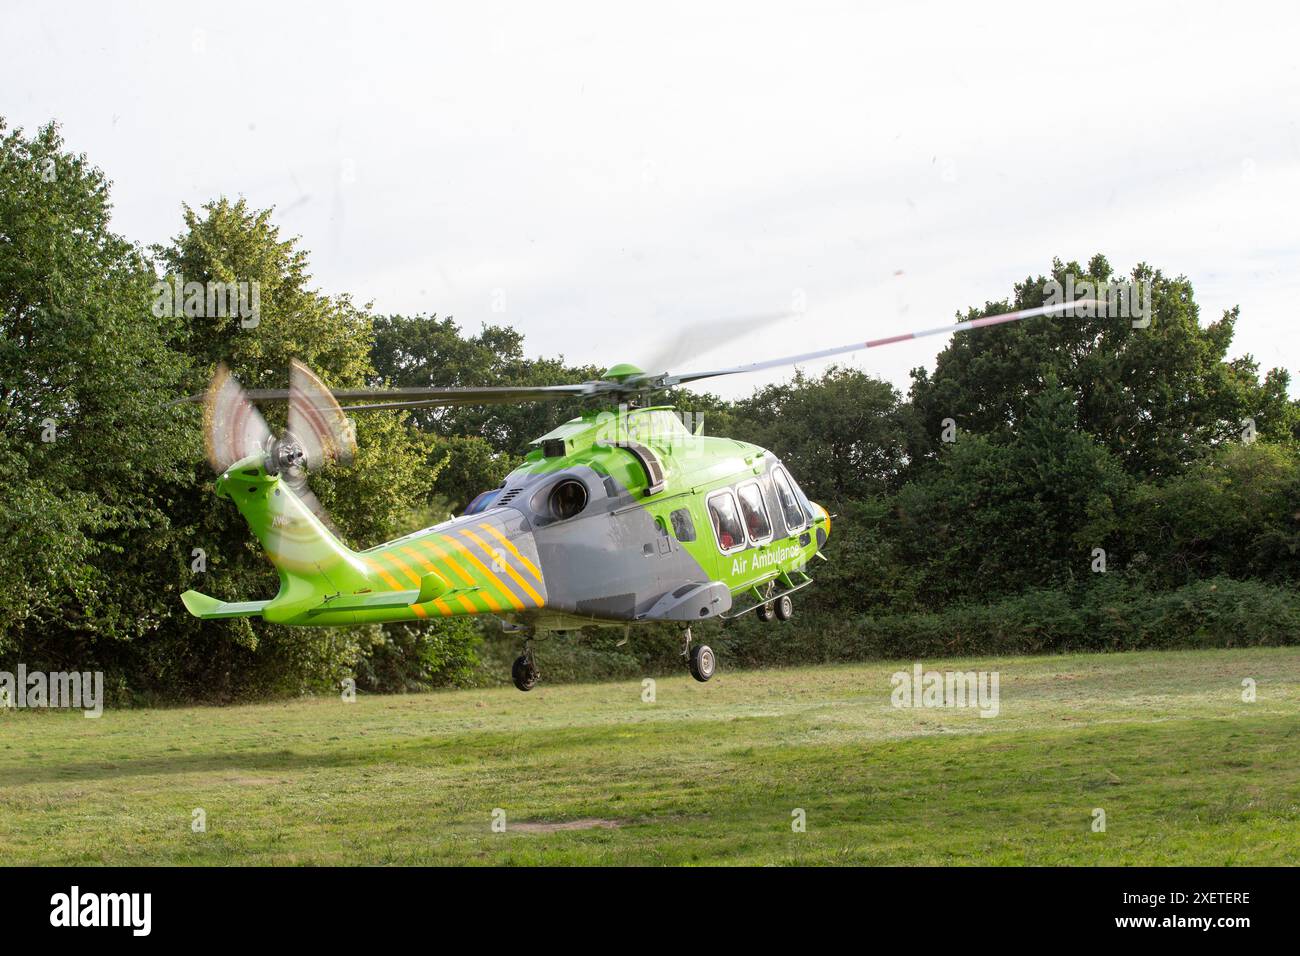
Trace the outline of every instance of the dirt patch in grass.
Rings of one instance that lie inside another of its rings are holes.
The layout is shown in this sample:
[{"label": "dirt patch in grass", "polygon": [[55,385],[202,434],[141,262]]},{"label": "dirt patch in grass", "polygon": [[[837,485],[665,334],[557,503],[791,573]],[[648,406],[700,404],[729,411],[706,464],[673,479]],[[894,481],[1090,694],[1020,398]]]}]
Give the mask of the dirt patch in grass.
[{"label": "dirt patch in grass", "polygon": [[533,821],[509,824],[509,830],[528,833],[548,833],[562,831],[594,829],[616,829],[626,825],[627,821],[596,818],[582,818],[577,820],[565,821]]}]

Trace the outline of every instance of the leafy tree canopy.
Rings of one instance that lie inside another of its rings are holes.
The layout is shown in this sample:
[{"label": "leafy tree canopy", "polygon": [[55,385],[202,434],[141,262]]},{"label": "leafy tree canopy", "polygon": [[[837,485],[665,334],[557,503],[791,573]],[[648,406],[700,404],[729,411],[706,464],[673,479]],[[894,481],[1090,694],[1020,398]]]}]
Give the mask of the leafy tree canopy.
[{"label": "leafy tree canopy", "polygon": [[945,418],[952,418],[961,429],[1005,441],[1024,422],[1029,406],[1051,375],[1074,396],[1077,427],[1094,436],[1117,455],[1130,475],[1167,476],[1219,443],[1239,439],[1247,419],[1254,419],[1260,432],[1277,439],[1294,431],[1294,405],[1287,402],[1288,372],[1273,368],[1261,382],[1254,359],[1225,360],[1239,313],[1234,309],[1202,328],[1191,284],[1185,277],[1172,278],[1142,263],[1127,277],[1115,276],[1107,260],[1098,254],[1085,268],[1055,259],[1051,275],[1028,278],[1016,285],[1013,299],[970,310],[964,320],[1045,304],[1048,283],[1130,281],[1150,287],[1150,326],[1134,328],[1134,319],[1106,309],[1107,315],[1042,317],[1002,327],[997,332],[959,335],[939,354],[933,375],[914,369],[911,399],[923,424],[923,438],[913,449],[916,459],[933,458]]}]

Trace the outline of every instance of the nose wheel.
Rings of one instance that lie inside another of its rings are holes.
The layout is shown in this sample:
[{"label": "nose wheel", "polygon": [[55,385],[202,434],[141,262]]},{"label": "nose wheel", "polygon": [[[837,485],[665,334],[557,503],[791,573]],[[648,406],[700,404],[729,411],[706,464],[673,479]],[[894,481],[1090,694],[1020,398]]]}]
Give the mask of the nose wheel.
[{"label": "nose wheel", "polygon": [[716,658],[711,648],[705,644],[693,645],[691,628],[687,627],[684,632],[684,645],[683,656],[686,660],[688,668],[691,674],[697,681],[706,682],[714,675],[716,668]]}]

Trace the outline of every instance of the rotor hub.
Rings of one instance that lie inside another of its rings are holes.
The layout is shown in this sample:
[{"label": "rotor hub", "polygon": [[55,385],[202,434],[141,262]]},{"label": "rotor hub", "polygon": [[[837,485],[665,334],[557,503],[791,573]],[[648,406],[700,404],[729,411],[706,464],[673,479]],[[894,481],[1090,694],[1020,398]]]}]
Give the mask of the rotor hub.
[{"label": "rotor hub", "polygon": [[631,378],[645,374],[642,369],[630,363],[619,363],[606,370],[602,377],[606,381],[623,382]]},{"label": "rotor hub", "polygon": [[305,467],[307,463],[307,456],[302,444],[292,432],[287,432],[280,438],[269,441],[266,457],[266,469],[269,474],[280,474]]}]

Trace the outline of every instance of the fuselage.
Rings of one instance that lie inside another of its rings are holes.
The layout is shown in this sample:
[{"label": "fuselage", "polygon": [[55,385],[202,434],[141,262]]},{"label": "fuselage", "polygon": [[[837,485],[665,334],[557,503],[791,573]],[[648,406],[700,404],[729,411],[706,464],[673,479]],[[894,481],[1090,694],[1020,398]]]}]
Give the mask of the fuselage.
[{"label": "fuselage", "polygon": [[518,620],[535,629],[563,629],[590,624],[660,621],[693,622],[729,613],[738,594],[758,594],[773,580],[789,587],[828,538],[830,521],[825,510],[807,500],[786,468],[770,451],[733,439],[692,434],[670,408],[651,408],[587,414],[535,440],[535,447],[499,488],[479,496],[464,515],[358,553],[345,548],[273,477],[251,460],[232,467],[218,483],[219,492],[235,499],[281,572],[281,591],[261,612],[266,619],[294,625],[332,626],[488,613]]}]

